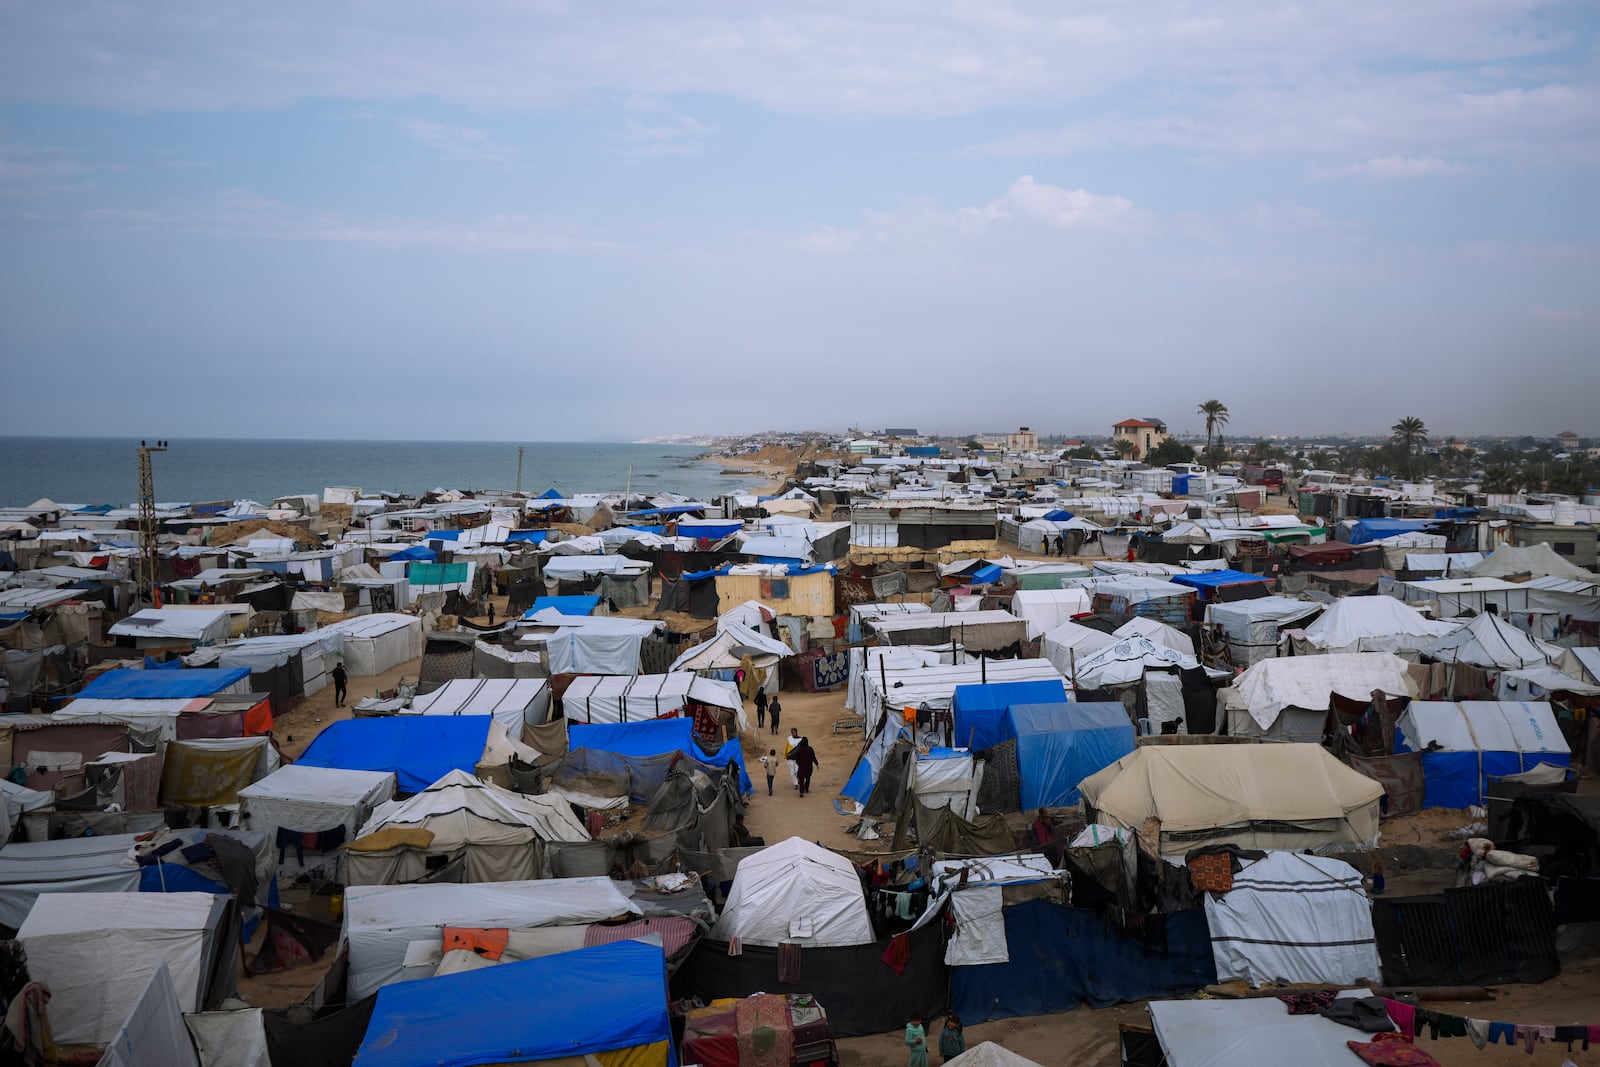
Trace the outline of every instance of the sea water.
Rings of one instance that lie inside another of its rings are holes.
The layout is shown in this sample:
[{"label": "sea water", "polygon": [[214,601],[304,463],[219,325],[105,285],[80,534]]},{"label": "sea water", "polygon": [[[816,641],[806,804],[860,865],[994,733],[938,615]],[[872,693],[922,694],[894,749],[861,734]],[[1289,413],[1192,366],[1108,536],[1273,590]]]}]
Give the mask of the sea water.
[{"label": "sea water", "polygon": [[[386,491],[415,495],[434,489],[513,489],[517,480],[518,442],[416,442],[412,441],[173,439],[167,451],[153,456],[155,495],[159,502],[192,502],[249,499],[264,503],[284,494],[320,494],[326,486],[354,486],[373,494]],[[526,442],[521,487],[534,496],[553,488],[564,494],[624,491],[630,484],[637,495],[671,492],[702,498],[749,490],[763,483],[760,477],[721,474],[722,466],[694,459],[706,450],[698,446],[557,442]],[[0,506],[20,507],[45,496],[61,504],[130,506],[137,500],[137,438],[0,437]]]}]

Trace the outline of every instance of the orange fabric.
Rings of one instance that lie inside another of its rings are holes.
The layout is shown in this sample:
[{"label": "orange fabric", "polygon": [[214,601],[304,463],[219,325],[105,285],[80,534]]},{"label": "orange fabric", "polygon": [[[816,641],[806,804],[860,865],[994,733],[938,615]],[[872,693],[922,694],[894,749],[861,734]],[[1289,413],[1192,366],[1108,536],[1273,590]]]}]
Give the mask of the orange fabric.
[{"label": "orange fabric", "polygon": [[1198,892],[1226,893],[1231,890],[1233,877],[1232,864],[1232,857],[1224,852],[1199,856],[1188,862],[1193,888]]},{"label": "orange fabric", "polygon": [[244,713],[243,720],[245,736],[257,736],[265,734],[273,729],[274,723],[269,700],[263,700]]},{"label": "orange fabric", "polygon": [[908,723],[914,724],[916,720],[918,708],[906,705],[902,712],[904,720]]},{"label": "orange fabric", "polygon": [[509,928],[462,928],[446,926],[443,932],[443,948],[445,952],[463,948],[489,960],[499,960],[508,945]]}]

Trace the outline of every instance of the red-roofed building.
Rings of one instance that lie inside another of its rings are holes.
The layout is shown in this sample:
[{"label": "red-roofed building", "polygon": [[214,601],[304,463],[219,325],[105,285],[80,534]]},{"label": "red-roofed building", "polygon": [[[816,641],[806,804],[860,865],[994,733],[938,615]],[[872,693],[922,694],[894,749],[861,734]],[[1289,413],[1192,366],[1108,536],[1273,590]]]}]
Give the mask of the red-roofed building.
[{"label": "red-roofed building", "polygon": [[1145,418],[1129,418],[1113,424],[1113,444],[1120,440],[1128,440],[1133,446],[1133,451],[1128,455],[1136,459],[1144,456],[1167,439],[1166,425],[1161,420]]}]

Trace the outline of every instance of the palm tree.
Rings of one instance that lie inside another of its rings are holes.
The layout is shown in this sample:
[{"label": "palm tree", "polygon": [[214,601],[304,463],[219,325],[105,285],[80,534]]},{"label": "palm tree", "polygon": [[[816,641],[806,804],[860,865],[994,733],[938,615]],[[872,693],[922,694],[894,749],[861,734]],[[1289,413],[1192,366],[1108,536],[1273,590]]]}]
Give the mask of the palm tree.
[{"label": "palm tree", "polygon": [[1201,414],[1205,416],[1205,425],[1207,436],[1207,449],[1211,446],[1213,437],[1218,428],[1227,424],[1229,420],[1229,413],[1227,407],[1220,400],[1210,399],[1200,404],[1197,410]]},{"label": "palm tree", "polygon": [[1408,478],[1411,473],[1413,457],[1419,453],[1428,440],[1428,431],[1421,419],[1413,416],[1405,416],[1391,427],[1392,441],[1396,447],[1404,456],[1404,468]]},{"label": "palm tree", "polygon": [[1137,446],[1129,439],[1124,437],[1115,439],[1112,446],[1114,450],[1120,458],[1126,459],[1137,450]]}]

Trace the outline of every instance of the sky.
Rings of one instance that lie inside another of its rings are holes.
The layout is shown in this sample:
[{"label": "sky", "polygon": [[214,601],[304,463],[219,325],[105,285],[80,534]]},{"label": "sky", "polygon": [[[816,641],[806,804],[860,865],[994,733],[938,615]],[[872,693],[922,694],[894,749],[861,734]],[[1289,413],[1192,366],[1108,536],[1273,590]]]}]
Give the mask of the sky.
[{"label": "sky", "polygon": [[785,3],[346,0],[338,4],[0,0],[0,434],[559,440],[889,425],[955,433],[1027,425],[1042,433],[1106,433],[1116,419],[1154,415],[1178,431],[1201,430],[1200,401],[1223,400],[1235,434],[1375,433],[1412,414],[1437,434],[1600,432],[1600,4],[1533,0],[1008,2],[1004,0],[801,0]]}]

